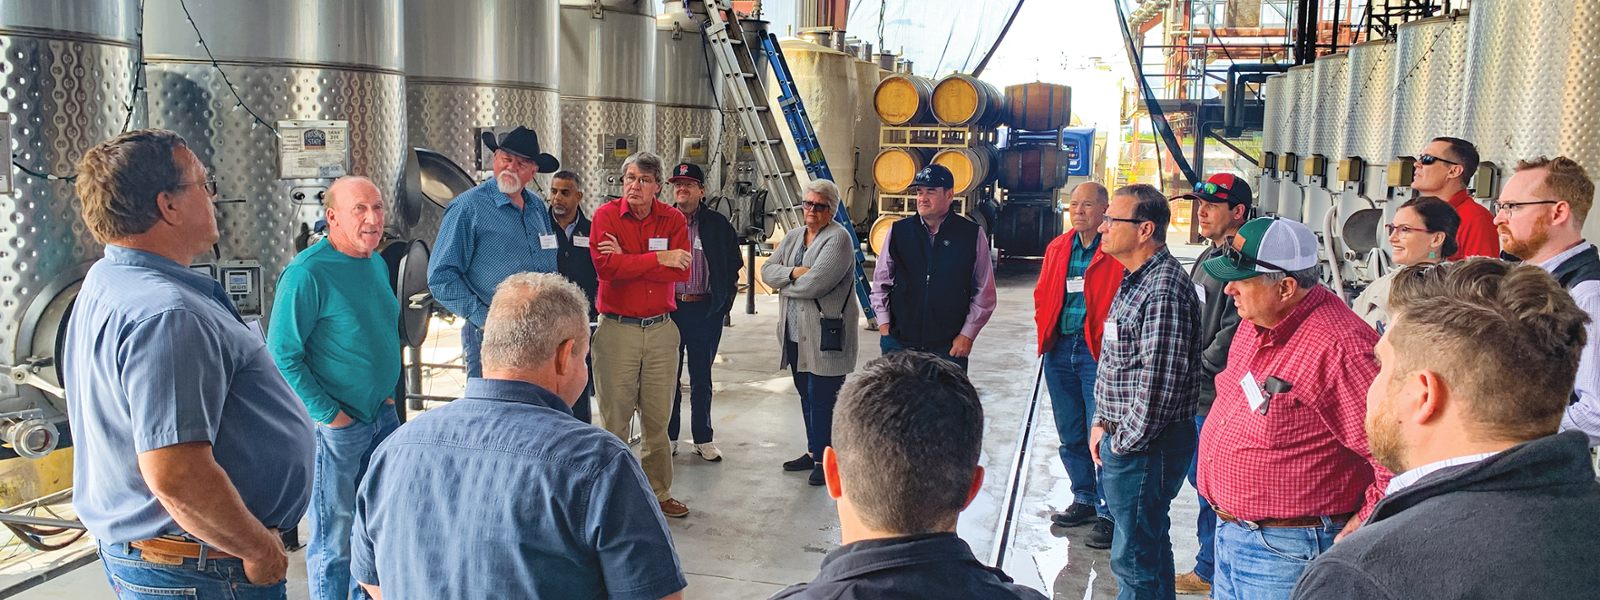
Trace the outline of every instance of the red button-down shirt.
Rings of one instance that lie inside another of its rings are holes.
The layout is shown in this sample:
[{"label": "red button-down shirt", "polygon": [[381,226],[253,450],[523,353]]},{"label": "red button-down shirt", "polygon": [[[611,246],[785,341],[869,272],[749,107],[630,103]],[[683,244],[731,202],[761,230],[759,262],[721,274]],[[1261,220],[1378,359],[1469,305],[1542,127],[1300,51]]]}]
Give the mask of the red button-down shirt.
[{"label": "red button-down shirt", "polygon": [[1457,211],[1461,221],[1456,231],[1457,253],[1447,258],[1454,261],[1476,256],[1499,257],[1501,249],[1493,214],[1485,207],[1474,200],[1468,191],[1462,190],[1446,201]]},{"label": "red button-down shirt", "polygon": [[[674,291],[676,282],[686,281],[690,274],[689,269],[672,269],[659,264],[655,250],[650,250],[651,240],[664,240],[669,250],[690,250],[685,218],[676,208],[654,200],[650,214],[641,220],[628,211],[625,199],[619,198],[604,204],[595,211],[591,228],[590,250],[599,280],[597,303],[599,312],[639,318],[653,317],[676,310]],[[615,236],[623,253],[615,254],[601,254],[599,244],[610,239]]]},{"label": "red button-down shirt", "polygon": [[[1365,428],[1366,394],[1379,370],[1372,350],[1380,337],[1327,289],[1318,286],[1281,323],[1267,330],[1243,321],[1232,343],[1227,366],[1216,378],[1217,398],[1204,424],[1199,444],[1198,491],[1212,503],[1243,520],[1335,515],[1358,511],[1364,519],[1382,496],[1392,473],[1371,460]],[[1251,409],[1241,382],[1249,373],[1257,387],[1272,375],[1293,385],[1290,391],[1269,397],[1265,416]]]}]

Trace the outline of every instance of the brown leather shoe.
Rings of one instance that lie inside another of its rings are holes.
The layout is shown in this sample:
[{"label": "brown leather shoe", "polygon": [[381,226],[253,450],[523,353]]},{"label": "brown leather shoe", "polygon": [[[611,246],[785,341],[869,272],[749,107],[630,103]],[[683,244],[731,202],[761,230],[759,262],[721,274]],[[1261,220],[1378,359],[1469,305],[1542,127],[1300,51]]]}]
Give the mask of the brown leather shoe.
[{"label": "brown leather shoe", "polygon": [[669,499],[664,501],[659,502],[661,510],[664,516],[676,518],[686,517],[689,513],[688,507],[676,499]]},{"label": "brown leather shoe", "polygon": [[1179,594],[1186,594],[1197,595],[1204,594],[1209,595],[1212,589],[1212,585],[1207,583],[1192,571],[1175,576],[1175,592]]}]

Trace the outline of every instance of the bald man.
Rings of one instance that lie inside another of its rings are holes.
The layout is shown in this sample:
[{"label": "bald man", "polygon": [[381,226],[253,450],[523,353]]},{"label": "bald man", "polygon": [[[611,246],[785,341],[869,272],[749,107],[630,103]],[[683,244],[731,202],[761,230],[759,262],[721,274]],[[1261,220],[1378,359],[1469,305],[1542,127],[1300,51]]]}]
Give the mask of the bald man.
[{"label": "bald man", "polygon": [[392,397],[401,371],[398,331],[399,304],[388,282],[390,275],[386,264],[375,252],[382,240],[386,212],[380,192],[372,182],[362,177],[346,177],[335,182],[324,197],[328,235],[296,256],[280,276],[266,341],[279,369],[306,405],[315,425],[316,459],[310,518],[311,533],[306,558],[311,599],[348,599],[354,590],[350,575],[350,539],[356,492],[373,449],[400,425]]}]

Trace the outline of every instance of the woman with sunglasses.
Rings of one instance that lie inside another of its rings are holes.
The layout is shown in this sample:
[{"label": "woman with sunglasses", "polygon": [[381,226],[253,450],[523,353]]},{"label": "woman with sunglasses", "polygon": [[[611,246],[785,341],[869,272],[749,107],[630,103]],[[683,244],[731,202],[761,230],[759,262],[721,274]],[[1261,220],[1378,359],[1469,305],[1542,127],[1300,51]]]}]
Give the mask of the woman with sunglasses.
[{"label": "woman with sunglasses", "polygon": [[1422,196],[1406,202],[1397,209],[1392,223],[1386,226],[1396,268],[1372,283],[1357,299],[1353,306],[1354,311],[1382,334],[1390,321],[1387,306],[1392,280],[1404,266],[1439,264],[1457,251],[1456,234],[1462,220],[1456,210],[1446,202],[1434,196]]},{"label": "woman with sunglasses", "polygon": [[831,181],[818,179],[806,184],[803,205],[805,227],[788,232],[761,269],[762,280],[781,295],[777,335],[783,349],[780,367],[789,367],[800,399],[807,440],[807,454],[782,464],[785,471],[810,471],[809,485],[819,486],[825,484],[821,460],[823,449],[831,445],[831,428],[834,403],[846,377],[854,368],[857,358],[859,309],[854,294],[854,245],[848,231],[833,218],[839,207],[840,191]]}]

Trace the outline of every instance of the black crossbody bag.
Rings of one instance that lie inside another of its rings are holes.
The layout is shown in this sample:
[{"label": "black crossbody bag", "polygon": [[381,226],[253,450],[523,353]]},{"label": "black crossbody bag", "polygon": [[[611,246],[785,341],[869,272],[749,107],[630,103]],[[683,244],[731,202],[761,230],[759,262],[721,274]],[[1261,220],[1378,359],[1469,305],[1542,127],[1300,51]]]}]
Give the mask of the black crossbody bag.
[{"label": "black crossbody bag", "polygon": [[845,321],[843,317],[851,298],[851,294],[846,294],[845,303],[841,308],[841,316],[837,318],[830,318],[826,317],[818,299],[812,299],[817,308],[820,318],[821,332],[819,340],[821,351],[843,351]]}]

